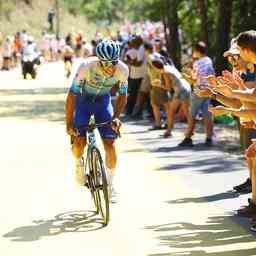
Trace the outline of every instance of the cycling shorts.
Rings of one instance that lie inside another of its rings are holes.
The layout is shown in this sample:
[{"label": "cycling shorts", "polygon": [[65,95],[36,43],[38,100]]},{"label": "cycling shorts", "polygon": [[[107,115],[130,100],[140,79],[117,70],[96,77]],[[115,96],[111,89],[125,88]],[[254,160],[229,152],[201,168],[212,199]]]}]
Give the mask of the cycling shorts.
[{"label": "cycling shorts", "polygon": [[[89,120],[91,115],[94,115],[96,124],[107,122],[112,120],[113,116],[113,108],[111,102],[111,97],[109,94],[102,96],[98,96],[90,95],[82,96],[78,94],[76,97],[76,105],[74,115],[74,128],[77,128],[81,137],[85,137],[87,132],[86,128],[80,126],[88,126]],[[107,126],[98,128],[100,134],[103,139],[116,139],[117,135],[110,126]]]}]

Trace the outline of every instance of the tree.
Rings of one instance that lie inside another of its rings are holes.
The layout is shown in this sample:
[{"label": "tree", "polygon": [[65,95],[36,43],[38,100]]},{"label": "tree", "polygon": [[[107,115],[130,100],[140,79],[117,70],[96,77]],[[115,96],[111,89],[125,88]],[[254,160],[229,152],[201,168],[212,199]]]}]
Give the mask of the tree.
[{"label": "tree", "polygon": [[223,1],[217,1],[218,3],[218,17],[216,41],[216,49],[215,47],[216,58],[215,65],[217,74],[220,74],[222,70],[226,69],[228,66],[226,59],[223,56],[224,51],[225,51],[229,48],[230,42],[231,21],[232,13],[232,6],[233,0],[227,0]]},{"label": "tree", "polygon": [[208,49],[209,47],[209,40],[208,23],[207,5],[208,0],[197,0],[197,2],[199,10],[201,21],[201,40],[205,42],[207,46]]},{"label": "tree", "polygon": [[256,1],[254,0],[241,0],[239,1],[234,1],[233,8],[233,29],[234,35],[236,35],[242,31],[253,29],[255,29],[255,25],[256,7]]},{"label": "tree", "polygon": [[175,64],[177,68],[181,68],[181,49],[179,33],[179,27],[178,10],[178,6],[180,1],[176,0],[164,0],[168,2],[166,2],[167,16],[168,29],[169,31],[168,50],[171,56],[171,57]]}]

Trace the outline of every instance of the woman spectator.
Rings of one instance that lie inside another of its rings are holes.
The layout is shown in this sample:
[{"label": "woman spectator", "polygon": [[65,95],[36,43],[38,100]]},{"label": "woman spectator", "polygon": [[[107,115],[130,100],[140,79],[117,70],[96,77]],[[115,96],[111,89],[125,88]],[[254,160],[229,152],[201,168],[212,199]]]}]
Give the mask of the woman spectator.
[{"label": "woman spectator", "polygon": [[[171,132],[173,128],[174,120],[174,116],[180,104],[185,114],[188,121],[192,123],[192,117],[189,110],[190,106],[191,96],[191,88],[189,84],[182,76],[180,72],[176,69],[174,65],[171,65],[162,61],[162,56],[159,60],[159,55],[152,55],[155,57],[152,61],[153,65],[155,64],[156,68],[158,68],[162,76],[165,86],[169,91],[173,90],[173,94],[171,102],[169,103],[168,120],[168,126],[166,132],[164,133],[164,137],[167,138],[171,136]],[[163,65],[159,64],[163,62]]]}]

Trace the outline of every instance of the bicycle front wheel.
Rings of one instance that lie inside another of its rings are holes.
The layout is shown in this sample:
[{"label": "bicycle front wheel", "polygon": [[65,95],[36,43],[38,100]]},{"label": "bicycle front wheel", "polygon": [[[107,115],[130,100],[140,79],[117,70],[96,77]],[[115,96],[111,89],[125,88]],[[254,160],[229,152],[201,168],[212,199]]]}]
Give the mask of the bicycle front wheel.
[{"label": "bicycle front wheel", "polygon": [[95,147],[96,148],[93,148],[91,152],[92,168],[94,180],[94,182],[96,190],[96,196],[98,203],[99,210],[103,220],[104,224],[107,225],[109,221],[109,214],[110,216],[109,207],[109,201],[108,186],[106,173],[104,165],[99,149]]}]

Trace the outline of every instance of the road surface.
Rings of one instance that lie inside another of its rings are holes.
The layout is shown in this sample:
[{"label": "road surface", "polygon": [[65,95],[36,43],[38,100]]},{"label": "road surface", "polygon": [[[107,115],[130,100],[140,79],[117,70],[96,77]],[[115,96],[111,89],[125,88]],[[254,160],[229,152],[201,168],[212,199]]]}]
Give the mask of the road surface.
[{"label": "road surface", "polygon": [[160,137],[161,131],[147,132],[149,127],[146,121],[125,123],[122,137],[118,142],[120,156],[116,181],[119,194],[118,203],[111,205],[111,221],[107,227],[102,226],[99,216],[94,214],[90,194],[75,183],[73,165],[68,138],[65,133],[64,116],[64,106],[67,84],[63,78],[62,65],[53,63],[42,67],[38,80],[32,81],[21,80],[18,70],[0,74],[0,123],[1,131],[0,138],[1,144],[0,153],[1,157],[0,180],[0,256],[88,255],[121,256],[165,256],[169,255],[218,256],[247,256],[256,255],[256,244],[255,235],[249,231],[249,220],[235,216],[235,210],[247,202],[248,195],[240,195],[230,191],[232,187],[245,179],[248,174],[241,156],[226,153],[217,146],[210,149],[199,144],[204,140],[202,133],[196,136],[196,146],[192,149],[180,149],[176,146],[183,136],[183,126],[177,126],[173,138],[165,139]]}]

